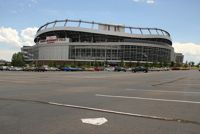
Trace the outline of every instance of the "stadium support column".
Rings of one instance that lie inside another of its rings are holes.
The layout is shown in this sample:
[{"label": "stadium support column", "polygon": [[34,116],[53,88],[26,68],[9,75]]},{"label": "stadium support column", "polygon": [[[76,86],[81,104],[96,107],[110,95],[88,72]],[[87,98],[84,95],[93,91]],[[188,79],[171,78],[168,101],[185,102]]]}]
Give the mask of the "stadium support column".
[{"label": "stadium support column", "polygon": [[107,59],[106,61],[107,53],[107,49],[105,44],[104,48],[105,46],[104,51],[105,51],[104,56],[104,67],[106,64]]},{"label": "stadium support column", "polygon": [[75,66],[76,54],[76,45],[74,45],[74,51],[75,49],[74,54],[74,64]]},{"label": "stadium support column", "polygon": [[129,30],[130,28],[130,32],[132,35],[132,28],[130,26]]},{"label": "stadium support column", "polygon": [[143,34],[142,29],[140,27],[139,29],[140,31],[143,36]]},{"label": "stadium support column", "polygon": [[78,33],[78,41],[81,42],[81,38],[80,40],[81,36],[80,38],[80,33]]},{"label": "stadium support column", "polygon": [[[104,51],[105,51],[104,56],[104,67],[107,63],[107,57],[106,59],[107,55],[107,46],[105,44],[104,48],[105,46]],[[107,38],[106,37],[105,42],[107,42]]]},{"label": "stadium support column", "polygon": [[95,42],[94,41],[94,35],[92,35],[91,38],[91,43]]}]

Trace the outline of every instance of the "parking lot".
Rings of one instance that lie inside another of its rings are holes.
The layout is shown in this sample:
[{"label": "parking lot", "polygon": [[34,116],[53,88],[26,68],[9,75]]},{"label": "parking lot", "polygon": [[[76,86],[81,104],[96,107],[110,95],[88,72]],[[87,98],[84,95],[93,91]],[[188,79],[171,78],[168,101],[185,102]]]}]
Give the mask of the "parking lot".
[{"label": "parking lot", "polygon": [[[104,71],[100,72],[19,72],[8,71],[0,72],[0,134],[9,134],[13,133],[18,134],[64,134],[68,133],[73,134],[107,134],[111,133],[116,134],[199,134],[200,130],[200,73],[196,70],[191,70],[187,71],[168,71],[143,73],[121,72],[108,72]],[[83,123],[81,119],[86,119],[88,118],[104,118],[108,121],[101,125],[94,125]]]}]

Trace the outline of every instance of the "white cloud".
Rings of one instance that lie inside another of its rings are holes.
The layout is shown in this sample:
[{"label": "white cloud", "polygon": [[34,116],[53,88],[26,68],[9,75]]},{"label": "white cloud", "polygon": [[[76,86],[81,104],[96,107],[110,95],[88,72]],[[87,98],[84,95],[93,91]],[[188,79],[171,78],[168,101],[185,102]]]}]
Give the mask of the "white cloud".
[{"label": "white cloud", "polygon": [[155,2],[155,0],[147,0],[146,3],[150,4],[154,4]]},{"label": "white cloud", "polygon": [[173,46],[175,50],[175,52],[179,52],[184,54],[184,61],[194,61],[195,63],[199,63],[200,61],[200,44],[190,43],[184,43],[176,42],[172,44],[174,45]]},{"label": "white cloud", "polygon": [[32,28],[27,28],[21,31],[20,35],[21,37],[21,41],[23,45],[24,47],[24,45],[29,46],[35,45],[34,44],[34,40],[33,42],[34,38],[34,37],[38,29],[39,28],[34,27]]},{"label": "white cloud", "polygon": [[25,45],[31,46],[34,45],[34,41],[33,40],[38,28],[35,27],[31,28],[27,28],[23,30],[22,29],[19,33],[16,29],[1,27],[0,28],[0,45],[5,45],[3,46],[7,45],[12,46],[18,48],[19,48]]},{"label": "white cloud", "polygon": [[135,2],[140,2],[142,0],[132,0]]},{"label": "white cloud", "polygon": [[12,55],[15,53],[19,52],[19,50],[0,50],[0,59],[5,59],[3,60],[11,61]]},{"label": "white cloud", "polygon": [[34,45],[34,37],[36,33],[38,28],[34,27],[30,27],[22,30],[20,31],[15,30],[17,29],[10,28],[0,27],[0,59],[4,59],[9,60],[11,59],[13,53],[19,51],[22,46],[30,46]]},{"label": "white cloud", "polygon": [[141,2],[149,4],[154,4],[155,2],[155,0],[131,0],[134,2],[138,2],[136,3]]},{"label": "white cloud", "polygon": [[1,27],[0,30],[0,43],[3,43],[9,45],[13,45],[17,47],[21,47],[20,38],[17,30],[11,28],[7,28]]}]

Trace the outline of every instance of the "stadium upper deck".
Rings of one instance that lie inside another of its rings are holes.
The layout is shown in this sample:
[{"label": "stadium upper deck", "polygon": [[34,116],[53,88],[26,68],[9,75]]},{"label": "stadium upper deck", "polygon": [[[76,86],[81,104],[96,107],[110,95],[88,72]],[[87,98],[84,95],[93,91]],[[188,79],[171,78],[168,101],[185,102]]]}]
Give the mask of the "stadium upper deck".
[{"label": "stadium upper deck", "polygon": [[[71,20],[67,19],[65,20],[58,20],[51,22],[47,23],[39,28],[36,35],[35,42],[39,41],[37,39],[41,40],[43,39],[45,40],[47,35],[48,36],[56,35],[60,38],[66,38],[66,36],[71,38],[73,43],[74,42],[84,41],[105,42],[128,42],[132,41],[130,39],[140,40],[140,39],[148,41],[154,41],[168,43],[166,44],[172,45],[170,34],[166,31],[161,29],[155,28],[145,28],[135,27],[120,25],[101,23],[93,22],[78,20]],[[87,36],[87,40],[82,39],[78,40],[78,36],[80,36],[80,38],[86,38],[84,35],[88,35]],[[104,39],[99,40],[98,41],[99,37],[101,37]],[[64,32],[67,31],[68,33]]]}]

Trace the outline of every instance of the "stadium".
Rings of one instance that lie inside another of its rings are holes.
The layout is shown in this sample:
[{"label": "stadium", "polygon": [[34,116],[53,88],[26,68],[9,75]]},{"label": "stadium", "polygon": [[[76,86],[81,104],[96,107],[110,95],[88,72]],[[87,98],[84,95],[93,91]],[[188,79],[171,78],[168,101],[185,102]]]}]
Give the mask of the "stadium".
[{"label": "stadium", "polygon": [[111,24],[101,23],[78,20],[73,20],[67,19],[65,20],[58,20],[51,22],[49,22],[39,28],[34,39],[35,45],[33,46],[25,46],[21,49],[23,54],[26,61],[34,62],[38,62],[44,64],[48,64],[48,62],[64,63],[75,62],[89,62],[116,63],[124,62],[125,63],[129,62],[134,63],[140,62],[141,63],[151,63],[155,62],[159,63],[162,62],[169,63],[174,60],[174,49],[172,46],[172,41],[170,35],[167,31],[161,29],[155,28],[148,28],[134,27],[116,24]]}]

